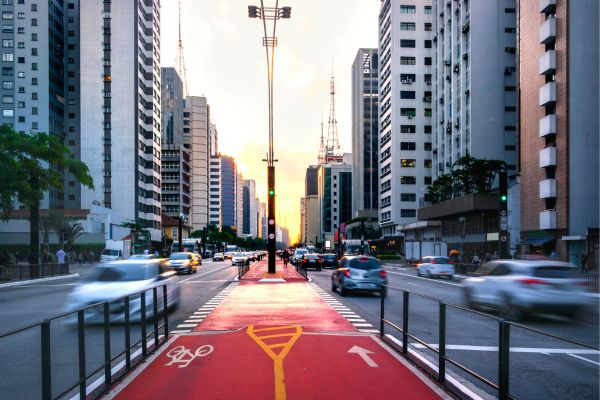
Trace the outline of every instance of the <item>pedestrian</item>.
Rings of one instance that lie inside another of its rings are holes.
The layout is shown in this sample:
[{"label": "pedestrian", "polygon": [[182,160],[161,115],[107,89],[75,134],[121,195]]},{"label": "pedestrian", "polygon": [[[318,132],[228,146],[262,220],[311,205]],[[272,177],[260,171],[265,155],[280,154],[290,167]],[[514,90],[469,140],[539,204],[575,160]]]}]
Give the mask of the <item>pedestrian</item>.
[{"label": "pedestrian", "polygon": [[478,265],[480,263],[480,259],[478,255],[476,254],[475,254],[472,259],[472,264],[474,264]]},{"label": "pedestrian", "polygon": [[484,262],[486,263],[490,261],[491,261],[491,256],[489,252],[485,254]]},{"label": "pedestrian", "polygon": [[496,250],[495,250],[492,256],[492,260],[496,260],[499,259],[498,251]]},{"label": "pedestrian", "polygon": [[65,262],[65,258],[66,254],[64,250],[63,249],[59,249],[56,253],[57,260],[58,264],[64,264]]},{"label": "pedestrian", "polygon": [[144,252],[145,255],[148,255],[149,254],[149,250],[147,249],[145,249]]},{"label": "pedestrian", "polygon": [[284,266],[287,266],[288,263],[290,258],[290,254],[286,248],[281,254],[281,259],[283,260]]},{"label": "pedestrian", "polygon": [[550,253],[550,257],[551,259],[555,259],[557,258],[557,254],[555,250],[552,250],[551,255]]}]

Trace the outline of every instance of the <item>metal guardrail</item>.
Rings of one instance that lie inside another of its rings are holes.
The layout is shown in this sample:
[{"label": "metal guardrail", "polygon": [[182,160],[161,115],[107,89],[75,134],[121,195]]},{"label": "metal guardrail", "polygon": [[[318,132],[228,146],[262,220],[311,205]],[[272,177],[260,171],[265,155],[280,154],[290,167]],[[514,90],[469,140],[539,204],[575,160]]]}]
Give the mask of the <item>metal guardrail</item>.
[{"label": "metal guardrail", "polygon": [[245,262],[240,265],[238,263],[238,279],[242,279],[242,278],[249,270],[250,264],[249,260],[246,260]]},{"label": "metal guardrail", "polygon": [[299,264],[295,266],[297,272],[306,280],[308,280],[308,273],[306,269]]},{"label": "metal guardrail", "polygon": [[20,265],[16,264],[0,265],[0,282],[18,281],[43,278],[64,275],[69,275],[69,264],[67,263],[60,264],[56,263],[43,263],[45,264]]},{"label": "metal guardrail", "polygon": [[[381,296],[379,336],[382,340],[396,349],[397,345],[385,338],[385,326],[389,325],[395,330],[402,333],[402,347],[400,351],[405,357],[410,358],[408,350],[408,342],[409,338],[417,342],[438,355],[438,368],[437,379],[442,385],[446,385],[446,363],[449,363],[496,390],[500,400],[517,399],[510,394],[509,382],[510,374],[509,362],[510,342],[510,328],[513,326],[548,337],[580,346],[591,350],[600,351],[598,348],[522,325],[517,323],[508,321],[488,314],[452,304],[445,303],[438,299],[425,295],[391,287],[387,285],[382,285],[388,289],[388,296],[390,290],[401,292],[403,297],[402,328],[385,318],[385,297]],[[480,315],[498,322],[499,351],[498,368],[498,385],[452,358],[446,355],[446,313],[447,307]],[[409,306],[410,294],[438,303],[439,341],[437,349],[409,332]]]},{"label": "metal guardrail", "polygon": [[[110,301],[96,303],[74,311],[58,315],[38,323],[32,324],[0,335],[0,341],[13,335],[39,327],[41,331],[41,367],[42,383],[40,399],[45,400],[53,399],[52,392],[52,373],[51,334],[52,322],[58,319],[77,314],[78,361],[79,381],[54,398],[61,398],[78,388],[80,399],[85,399],[89,398],[86,392],[88,379],[103,370],[104,382],[100,389],[91,394],[92,398],[97,398],[105,392],[115,380],[121,377],[148,356],[148,340],[153,338],[153,350],[168,341],[169,326],[168,321],[168,310],[167,285],[163,284]],[[104,361],[98,369],[88,373],[86,367],[85,338],[86,310],[102,306],[103,312],[104,348]],[[111,356],[111,326],[110,315],[111,305],[123,302],[125,337],[125,350],[115,356]],[[131,343],[130,300],[139,296],[140,300],[140,317],[141,339],[135,343]],[[148,291],[152,291],[152,312],[153,328],[149,334],[147,328],[148,317],[146,307],[146,295]],[[112,363],[124,355],[125,367],[116,377],[112,375]],[[142,357],[134,364],[132,358],[132,349],[141,344]],[[158,289],[162,287],[163,303],[160,309],[158,303]],[[163,315],[163,322],[159,323],[159,310]],[[164,335],[161,340],[159,332],[164,327]]]},{"label": "metal guardrail", "polygon": [[589,291],[597,293],[600,291],[599,282],[599,273],[592,273],[588,274],[584,273],[578,273],[573,277],[579,281],[580,285]]}]

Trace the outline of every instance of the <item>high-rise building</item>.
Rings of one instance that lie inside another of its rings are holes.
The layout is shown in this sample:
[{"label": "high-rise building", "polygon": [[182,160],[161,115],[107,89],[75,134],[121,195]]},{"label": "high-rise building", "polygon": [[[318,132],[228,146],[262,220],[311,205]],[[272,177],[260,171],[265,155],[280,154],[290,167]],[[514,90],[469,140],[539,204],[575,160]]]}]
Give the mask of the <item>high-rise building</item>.
[{"label": "high-rise building", "polygon": [[318,171],[318,197],[320,217],[320,232],[321,236],[320,240],[328,240],[333,243],[335,233],[342,224],[352,219],[352,167],[351,162],[352,158],[351,154],[345,153],[343,157],[344,162],[325,163],[320,165]]},{"label": "high-rise building", "polygon": [[238,217],[238,208],[241,214],[242,200],[238,207],[238,197],[242,198],[241,187],[241,183],[238,179],[239,175],[237,167],[234,157],[222,155],[221,158],[221,206],[222,224],[232,227],[237,229],[239,219],[241,225],[242,216]]},{"label": "high-rise building", "polygon": [[319,181],[318,183],[319,166],[315,165],[307,167],[305,177],[305,199],[304,236],[300,239],[307,244],[315,245],[321,242],[322,238],[320,220],[321,222],[321,213],[319,207]]},{"label": "high-rise building", "polygon": [[218,131],[216,126],[214,123],[210,123],[209,129],[210,155],[212,157],[218,156],[219,153],[218,148]]},{"label": "high-rise building", "polygon": [[266,240],[267,236],[267,210],[266,203],[264,202],[260,202],[259,212],[260,218],[259,216],[260,224],[260,238],[264,240]]},{"label": "high-rise building", "polygon": [[414,0],[386,0],[382,2],[379,17],[379,121],[380,125],[379,136],[380,149],[379,170],[379,222],[384,236],[392,236],[397,234],[399,226],[416,221],[416,211],[424,198],[431,181],[432,87],[431,67],[432,63],[432,27],[431,0],[420,1]]},{"label": "high-rise building", "polygon": [[433,137],[431,141],[433,150],[428,162],[433,166],[433,179],[452,170],[452,165],[463,156],[470,155],[479,159],[505,160],[509,175],[514,175],[516,170],[517,115],[516,34],[516,0],[490,1],[448,2],[444,0],[432,0],[432,36],[426,40],[433,49],[432,92]]},{"label": "high-rise building", "polygon": [[[0,7],[2,15],[2,28],[0,35],[2,42],[2,85],[0,89],[2,97],[2,110],[0,124],[8,126],[19,132],[46,132],[53,136],[65,137],[65,143],[78,157],[79,145],[79,129],[75,107],[78,97],[79,88],[76,82],[79,58],[73,53],[66,54],[66,39],[73,46],[77,46],[77,38],[68,37],[78,31],[78,20],[66,25],[64,2],[57,0],[49,0],[35,4],[13,1],[4,1]],[[59,208],[76,205],[79,199],[76,183],[67,178],[65,193],[53,190],[46,194],[40,204],[40,208]],[[65,122],[66,116],[74,118],[66,127]],[[67,88],[69,91],[69,102],[65,101]],[[70,11],[68,15],[76,15],[74,11]]]},{"label": "high-rise building", "polygon": [[519,1],[519,62],[520,102],[519,107],[521,203],[521,245],[527,246],[522,252],[542,250],[548,254],[554,250],[560,258],[581,266],[582,256],[586,255],[588,268],[597,270],[599,261],[599,209],[599,160],[599,119],[599,72],[598,59],[599,25],[598,21],[599,5],[597,0],[562,0]]},{"label": "high-rise building", "polygon": [[221,210],[221,159],[220,155],[213,156],[211,155],[209,162],[209,224],[216,225],[220,230],[222,225]]},{"label": "high-rise building", "polygon": [[235,206],[236,210],[235,214],[236,218],[235,221],[236,222],[235,226],[238,237],[242,237],[243,233],[243,204],[244,206],[243,197],[243,177],[241,173],[238,168],[238,172],[236,175],[236,187]]},{"label": "high-rise building", "polygon": [[[119,221],[134,220],[149,228],[153,240],[160,240],[161,206],[160,196],[161,90],[160,49],[160,2],[156,0],[140,2],[124,2],[97,0],[79,1],[79,36],[80,72],[79,76],[80,110],[80,159],[86,163],[95,182],[95,190],[81,187],[81,209],[99,203],[114,211],[113,219]],[[69,18],[71,6],[74,2],[67,2],[67,18]],[[48,35],[46,30],[39,35]]]},{"label": "high-rise building", "polygon": [[299,241],[302,243],[306,243],[307,238],[306,235],[306,197],[301,197],[300,202],[300,234]]},{"label": "high-rise building", "polygon": [[258,237],[258,225],[259,203],[258,199],[256,196],[256,184],[254,180],[243,180],[243,226],[242,233],[254,237]]},{"label": "high-rise building", "polygon": [[161,177],[161,189],[162,213],[172,217],[177,218],[181,215],[190,216],[191,176],[191,140],[188,134],[184,135],[183,115],[185,102],[182,81],[174,67],[161,68],[162,100],[162,110]]},{"label": "high-rise building", "polygon": [[378,115],[379,111],[378,102],[378,78],[379,64],[377,49],[368,49],[362,48],[358,51],[352,66],[352,130],[353,200],[352,215],[364,217],[378,217],[378,170],[379,134]]},{"label": "high-rise building", "polygon": [[192,151],[191,156],[192,160],[191,167],[191,216],[190,220],[193,231],[202,229],[207,225],[208,221],[209,208],[208,203],[208,187],[209,153],[210,149],[209,142],[209,123],[210,119],[209,108],[206,97],[194,96],[188,96],[186,100],[184,112],[184,134],[189,133]]}]

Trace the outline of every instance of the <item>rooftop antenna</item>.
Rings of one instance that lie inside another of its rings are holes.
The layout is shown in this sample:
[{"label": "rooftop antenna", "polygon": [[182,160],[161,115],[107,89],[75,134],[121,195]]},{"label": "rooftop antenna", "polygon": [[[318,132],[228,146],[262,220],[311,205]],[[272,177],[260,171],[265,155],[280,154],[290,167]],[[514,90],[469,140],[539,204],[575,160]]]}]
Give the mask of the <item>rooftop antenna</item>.
[{"label": "rooftop antenna", "polygon": [[178,33],[178,45],[175,63],[175,67],[183,83],[184,97],[188,97],[187,77],[184,56],[184,50],[182,42],[181,27],[181,0],[179,0],[179,10]]},{"label": "rooftop antenna", "polygon": [[338,139],[337,126],[336,112],[335,107],[335,85],[333,71],[330,81],[330,113],[328,123],[328,130],[326,146],[325,153],[325,162],[336,161],[340,161],[340,147]]},{"label": "rooftop antenna", "polygon": [[320,146],[318,156],[318,164],[320,165],[324,163],[325,159],[325,148],[324,135],[324,131],[323,126],[324,128],[323,120],[323,116],[321,111],[321,127]]}]

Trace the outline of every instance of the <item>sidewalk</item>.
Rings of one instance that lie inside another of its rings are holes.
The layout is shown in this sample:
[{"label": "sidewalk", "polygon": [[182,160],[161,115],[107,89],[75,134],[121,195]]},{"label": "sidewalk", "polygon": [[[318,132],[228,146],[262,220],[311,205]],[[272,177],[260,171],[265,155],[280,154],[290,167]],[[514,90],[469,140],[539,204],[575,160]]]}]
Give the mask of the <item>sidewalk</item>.
[{"label": "sidewalk", "polygon": [[209,314],[191,333],[175,335],[158,352],[132,372],[106,395],[105,399],[284,399],[451,399],[420,372],[379,341],[375,335],[359,332],[337,311],[325,302],[315,289],[290,267],[285,268],[279,263],[275,274],[266,273],[266,260],[255,264],[239,283],[234,283],[224,300],[210,312],[208,307],[200,307],[198,312]]}]

